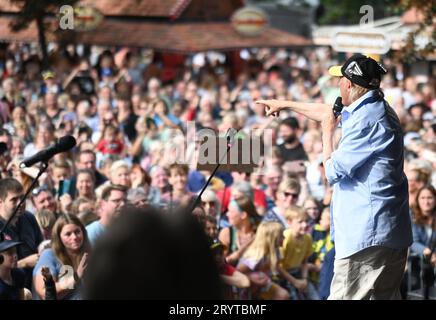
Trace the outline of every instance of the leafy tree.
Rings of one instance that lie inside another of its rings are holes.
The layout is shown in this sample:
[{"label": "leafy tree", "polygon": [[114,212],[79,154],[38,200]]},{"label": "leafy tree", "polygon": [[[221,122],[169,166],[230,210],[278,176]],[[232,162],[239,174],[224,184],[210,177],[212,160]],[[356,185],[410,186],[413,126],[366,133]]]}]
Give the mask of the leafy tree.
[{"label": "leafy tree", "polygon": [[[418,24],[418,28],[414,31],[410,32],[407,38],[406,44],[399,52],[399,57],[408,62],[412,62],[418,59],[423,59],[430,55],[435,54],[436,50],[436,5],[435,0],[392,0],[395,7],[403,11],[411,9],[416,9],[417,13],[421,15],[423,19]],[[422,49],[417,45],[416,40],[423,32],[429,39],[428,43]]]},{"label": "leafy tree", "polygon": [[[362,5],[371,5],[374,9],[374,19],[378,19],[391,16],[399,16],[408,10],[414,8],[422,15],[423,19],[419,23],[417,29],[408,35],[405,46],[396,53],[403,61],[411,62],[417,59],[421,59],[435,52],[436,34],[436,21],[434,18],[436,15],[436,5],[435,0],[384,0],[380,1],[376,0],[320,0],[320,6],[317,11],[317,23],[322,24],[359,24],[362,15],[359,11]],[[424,32],[430,37],[428,44],[424,48],[420,48],[416,42],[419,35]]]},{"label": "leafy tree", "polygon": [[16,18],[11,24],[11,29],[16,32],[22,30],[27,29],[32,22],[35,22],[38,30],[38,40],[42,54],[42,60],[43,68],[48,68],[47,42],[45,32],[47,29],[47,25],[44,20],[46,16],[52,15],[56,16],[59,11],[59,8],[63,5],[73,5],[79,0],[10,0],[19,7],[19,12],[16,17]]},{"label": "leafy tree", "polygon": [[342,24],[346,25],[351,24],[358,24],[362,16],[359,9],[364,5],[370,5],[374,10],[374,18],[379,19],[384,17],[390,12],[390,7],[386,5],[392,1],[386,0],[355,0],[351,1],[347,0],[321,0],[320,5],[319,24],[323,25],[334,24]]}]

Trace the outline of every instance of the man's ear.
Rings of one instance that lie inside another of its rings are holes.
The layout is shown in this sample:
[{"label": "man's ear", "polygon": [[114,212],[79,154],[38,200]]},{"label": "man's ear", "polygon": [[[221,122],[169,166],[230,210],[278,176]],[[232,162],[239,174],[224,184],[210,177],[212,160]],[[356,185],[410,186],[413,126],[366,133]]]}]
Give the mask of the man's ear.
[{"label": "man's ear", "polygon": [[97,205],[95,209],[95,214],[100,217],[100,214],[101,210],[105,203],[103,202],[106,202],[102,199],[98,199],[96,203]]},{"label": "man's ear", "polygon": [[97,205],[97,209],[101,207],[101,206],[105,204],[105,200],[101,198],[102,199],[98,199],[96,203]]},{"label": "man's ear", "polygon": [[346,87],[349,92],[353,86],[353,84],[348,78],[347,80],[347,86]]}]

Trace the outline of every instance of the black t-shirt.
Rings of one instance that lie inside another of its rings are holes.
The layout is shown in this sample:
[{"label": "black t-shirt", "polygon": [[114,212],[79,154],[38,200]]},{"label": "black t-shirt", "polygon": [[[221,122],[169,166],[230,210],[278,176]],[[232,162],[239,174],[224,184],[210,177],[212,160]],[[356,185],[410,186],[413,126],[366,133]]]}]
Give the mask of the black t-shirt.
[{"label": "black t-shirt", "polygon": [[19,300],[21,299],[20,294],[21,290],[24,288],[25,276],[25,272],[21,269],[13,269],[11,270],[12,280],[13,284],[11,285],[8,284],[1,279],[0,280],[0,301],[7,300]]},{"label": "black t-shirt", "polygon": [[[19,241],[23,243],[17,247],[18,260],[20,260],[38,252],[38,248],[39,244],[43,241],[43,237],[35,217],[34,215],[28,212],[24,212],[18,219],[16,225],[12,226],[11,224],[6,228],[5,233],[7,235],[14,241]],[[32,274],[33,268],[24,268],[25,273],[26,277],[25,282],[25,287],[31,290],[32,278]],[[0,228],[2,228],[5,223],[4,219],[0,219]]]},{"label": "black t-shirt", "polygon": [[133,143],[135,141],[137,134],[135,127],[136,122],[138,118],[138,116],[132,113],[131,113],[121,124],[123,132],[127,135],[129,141]]},{"label": "black t-shirt", "polygon": [[304,160],[308,160],[308,157],[301,143],[299,143],[295,148],[291,148],[291,149],[286,148],[284,144],[279,145],[278,147],[282,158],[283,158],[284,162],[289,161]]}]

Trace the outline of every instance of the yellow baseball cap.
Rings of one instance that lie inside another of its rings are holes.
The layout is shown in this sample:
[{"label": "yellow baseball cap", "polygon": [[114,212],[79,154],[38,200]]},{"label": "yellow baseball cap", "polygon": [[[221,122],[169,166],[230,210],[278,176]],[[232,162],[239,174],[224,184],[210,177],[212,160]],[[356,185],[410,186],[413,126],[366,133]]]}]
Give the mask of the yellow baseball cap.
[{"label": "yellow baseball cap", "polygon": [[56,77],[55,76],[54,72],[50,70],[47,70],[43,72],[42,75],[43,79],[46,80],[52,78]]},{"label": "yellow baseball cap", "polygon": [[341,71],[341,67],[343,66],[334,66],[330,67],[328,71],[331,76],[340,77],[344,76],[343,75]]}]

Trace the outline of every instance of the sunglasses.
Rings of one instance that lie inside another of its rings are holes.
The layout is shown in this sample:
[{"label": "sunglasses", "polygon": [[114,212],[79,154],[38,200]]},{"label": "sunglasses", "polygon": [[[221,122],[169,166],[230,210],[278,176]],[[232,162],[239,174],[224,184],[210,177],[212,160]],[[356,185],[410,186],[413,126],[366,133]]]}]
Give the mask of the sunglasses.
[{"label": "sunglasses", "polygon": [[47,185],[43,185],[43,186],[35,188],[32,191],[32,196],[36,197],[37,196],[42,192],[45,191],[50,191],[49,187]]},{"label": "sunglasses", "polygon": [[284,197],[288,197],[292,196],[294,198],[298,197],[300,195],[297,193],[284,192],[282,193],[286,196]]},{"label": "sunglasses", "polygon": [[315,211],[316,209],[316,211],[320,210],[316,207],[309,207],[305,208],[307,210],[311,210]]},{"label": "sunglasses", "polygon": [[202,205],[204,205],[208,204],[210,206],[215,206],[215,202],[213,201],[202,201]]}]

